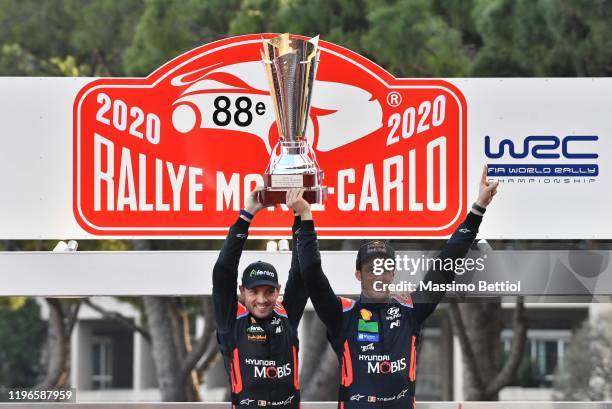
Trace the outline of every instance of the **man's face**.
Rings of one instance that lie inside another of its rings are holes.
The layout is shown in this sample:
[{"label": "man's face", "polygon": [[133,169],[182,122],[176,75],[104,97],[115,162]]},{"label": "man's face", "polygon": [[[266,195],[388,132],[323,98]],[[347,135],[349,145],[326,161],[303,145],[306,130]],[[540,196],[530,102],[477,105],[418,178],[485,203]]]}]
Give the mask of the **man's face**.
[{"label": "man's face", "polygon": [[265,318],[270,316],[278,298],[280,290],[280,286],[276,287],[265,285],[255,287],[250,289],[246,288],[241,285],[240,288],[240,293],[245,306],[254,317],[259,318]]},{"label": "man's face", "polygon": [[[355,276],[361,283],[361,287],[362,295],[368,298],[376,300],[383,300],[389,297],[390,292],[387,285],[393,282],[395,273],[395,268],[393,263],[385,263],[377,262],[375,258],[362,264],[361,271],[357,270]],[[374,274],[375,271],[383,274]]]}]

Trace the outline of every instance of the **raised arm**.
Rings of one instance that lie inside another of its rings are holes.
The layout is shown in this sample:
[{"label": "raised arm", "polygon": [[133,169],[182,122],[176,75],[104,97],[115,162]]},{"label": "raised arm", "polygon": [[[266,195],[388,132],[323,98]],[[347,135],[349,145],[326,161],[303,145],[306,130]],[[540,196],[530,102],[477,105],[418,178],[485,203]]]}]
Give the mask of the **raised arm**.
[{"label": "raised arm", "polygon": [[[467,216],[464,222],[460,225],[447,242],[438,256],[442,261],[441,265],[447,263],[449,259],[454,260],[464,257],[467,253],[476,236],[482,217],[470,212]],[[434,311],[438,304],[445,294],[444,291],[423,290],[413,293],[414,309],[418,321],[422,322]],[[441,268],[433,268],[428,271],[423,280],[424,283],[431,283],[434,289],[440,284],[451,283],[455,276],[454,270],[445,270]],[[442,267],[437,263],[433,263],[437,267]]]},{"label": "raised arm", "polygon": [[[482,173],[479,185],[479,195],[472,210],[469,212],[464,221],[455,231],[443,248],[438,258],[442,260],[443,265],[449,258],[454,263],[458,259],[466,256],[478,232],[478,230],[483,218],[483,213],[479,210],[484,210],[489,205],[497,191],[498,182],[492,182],[487,180],[487,167],[485,166]],[[421,322],[425,320],[435,309],[438,304],[445,294],[445,291],[424,291],[414,292],[413,299],[415,303],[414,308],[417,319]],[[442,284],[447,284],[452,282],[455,277],[455,271],[433,268],[424,276],[423,283]],[[434,263],[436,267],[441,267],[438,263]]]},{"label": "raised arm", "polygon": [[212,292],[215,318],[218,330],[221,333],[228,332],[232,327],[235,321],[237,306],[237,291],[238,267],[243,248],[246,241],[251,220],[249,216],[253,216],[263,207],[256,201],[256,192],[260,189],[255,189],[249,196],[244,210],[247,211],[241,213],[237,220],[230,228],[218,258],[213,269],[213,290]]},{"label": "raised arm", "polygon": [[341,302],[332,289],[327,278],[323,272],[317,238],[310,206],[302,197],[303,189],[292,189],[286,203],[301,217],[301,226],[298,232],[297,242],[299,262],[302,277],[317,314],[332,335],[336,334],[340,327],[342,316],[342,307]]},{"label": "raised arm", "polygon": [[213,288],[212,293],[215,316],[217,327],[220,332],[226,332],[230,330],[235,319],[237,306],[237,285],[238,273],[237,268],[244,244],[248,235],[249,222],[240,217],[230,228],[222,249],[216,262],[213,269]]},{"label": "raised arm", "polygon": [[297,242],[297,235],[301,225],[301,218],[296,214],[292,228],[292,247],[293,245],[291,264],[283,298],[283,305],[288,315],[289,320],[295,329],[297,328],[302,317],[308,298],[308,293],[305,285],[302,279],[298,257]]}]

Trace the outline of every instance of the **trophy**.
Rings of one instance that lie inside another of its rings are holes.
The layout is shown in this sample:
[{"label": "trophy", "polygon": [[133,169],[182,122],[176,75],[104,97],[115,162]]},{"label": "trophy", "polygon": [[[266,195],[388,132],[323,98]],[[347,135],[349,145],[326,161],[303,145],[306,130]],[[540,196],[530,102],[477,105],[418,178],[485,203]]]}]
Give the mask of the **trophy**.
[{"label": "trophy", "polygon": [[323,178],[323,173],[318,167],[315,154],[307,140],[305,135],[318,59],[318,36],[308,40],[294,38],[286,33],[269,40],[264,40],[262,54],[276,116],[276,122],[279,133],[279,140],[272,150],[270,161],[264,175],[264,190],[259,192],[258,199],[263,205],[271,205],[285,202],[286,193],[289,188],[305,188],[303,198],[310,203],[320,203],[326,198],[327,188],[321,185]]}]

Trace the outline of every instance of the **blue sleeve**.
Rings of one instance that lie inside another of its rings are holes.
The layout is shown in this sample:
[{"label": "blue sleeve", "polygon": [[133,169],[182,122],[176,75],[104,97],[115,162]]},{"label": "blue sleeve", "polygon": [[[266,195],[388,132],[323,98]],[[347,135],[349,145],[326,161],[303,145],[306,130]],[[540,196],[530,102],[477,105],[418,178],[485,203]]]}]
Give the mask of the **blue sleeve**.
[{"label": "blue sleeve", "polygon": [[241,218],[239,218],[230,228],[216,263],[213,269],[213,289],[212,293],[215,317],[218,332],[222,333],[230,331],[236,319],[237,301],[237,291],[238,269],[239,262],[248,234],[249,222]]},{"label": "blue sleeve", "polygon": [[342,322],[342,305],[340,300],[336,295],[322,269],[320,254],[313,220],[302,221],[298,236],[298,250],[300,267],[303,279],[316,312],[319,317],[326,326],[329,333],[333,335],[339,333]]},{"label": "blue sleeve", "polygon": [[[483,217],[469,212],[465,220],[455,231],[451,237],[446,243],[438,257],[442,260],[442,264],[447,260],[454,260],[465,257],[476,236]],[[445,291],[428,291],[425,290],[413,292],[412,296],[414,304],[414,311],[416,315],[417,321],[422,322],[433,313],[438,304],[445,294]],[[427,272],[423,280],[424,283],[441,284],[450,283],[454,280],[455,274],[455,270],[448,270],[433,268]]]},{"label": "blue sleeve", "polygon": [[284,292],[283,300],[282,304],[286,311],[290,322],[295,329],[297,329],[303,314],[308,298],[308,293],[301,274],[299,260],[297,245],[297,237],[301,224],[301,219],[297,215],[294,219],[294,223],[292,229],[293,245],[292,254],[291,265],[288,278]]}]

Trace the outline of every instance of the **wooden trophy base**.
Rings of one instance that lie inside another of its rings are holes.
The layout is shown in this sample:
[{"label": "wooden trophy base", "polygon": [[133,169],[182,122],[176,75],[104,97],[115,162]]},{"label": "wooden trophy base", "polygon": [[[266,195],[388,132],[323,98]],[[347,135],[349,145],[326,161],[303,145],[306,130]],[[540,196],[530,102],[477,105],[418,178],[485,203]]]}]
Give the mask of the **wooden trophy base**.
[{"label": "wooden trophy base", "polygon": [[323,173],[319,171],[315,173],[299,174],[295,175],[291,174],[272,174],[268,173],[264,174],[264,183],[265,189],[259,192],[258,197],[259,202],[266,206],[286,203],[286,193],[291,188],[297,187],[304,188],[303,198],[310,204],[317,203],[322,203],[327,197],[327,187],[319,185],[323,178]]},{"label": "wooden trophy base", "polygon": [[[273,205],[286,203],[286,194],[289,189],[287,188],[267,188],[258,192],[258,201],[265,206],[269,206]],[[304,188],[303,198],[310,204],[321,203],[327,198],[327,186],[316,186],[318,187]]]}]

